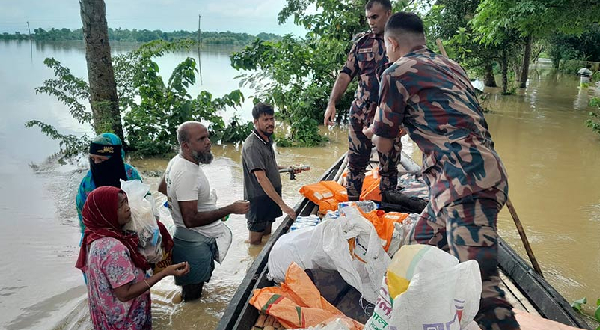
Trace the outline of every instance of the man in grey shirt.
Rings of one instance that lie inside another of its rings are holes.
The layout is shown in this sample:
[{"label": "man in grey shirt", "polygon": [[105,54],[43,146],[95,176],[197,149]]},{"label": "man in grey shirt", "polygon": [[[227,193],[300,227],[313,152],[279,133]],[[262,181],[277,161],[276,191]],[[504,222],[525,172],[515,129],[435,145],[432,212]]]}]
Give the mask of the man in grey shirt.
[{"label": "man in grey shirt", "polygon": [[296,212],[281,199],[281,178],[278,170],[284,168],[277,165],[271,137],[274,129],[274,110],[272,106],[264,103],[257,103],[252,111],[254,122],[254,129],[244,142],[242,150],[242,157],[244,180],[244,199],[250,202],[250,209],[246,215],[249,232],[249,242],[253,245],[260,244],[263,236],[270,234],[272,230],[272,224],[276,218],[282,215],[282,211],[292,218],[296,218]]}]

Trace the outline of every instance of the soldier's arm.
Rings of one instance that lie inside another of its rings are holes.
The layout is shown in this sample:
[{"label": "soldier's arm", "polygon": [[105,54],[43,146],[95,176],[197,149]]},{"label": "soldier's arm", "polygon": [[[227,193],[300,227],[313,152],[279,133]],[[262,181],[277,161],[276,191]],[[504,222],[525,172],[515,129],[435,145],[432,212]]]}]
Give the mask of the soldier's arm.
[{"label": "soldier's arm", "polygon": [[346,91],[349,84],[358,71],[358,63],[356,57],[357,43],[354,43],[348,55],[347,61],[341,71],[338,75],[331,92],[327,108],[324,115],[324,126],[333,125],[335,119],[336,109],[336,104]]},{"label": "soldier's arm", "polygon": [[352,79],[348,74],[342,71],[339,74],[336,80],[333,88],[330,95],[328,106],[335,106],[336,104],[345,92]]},{"label": "soldier's arm", "polygon": [[373,140],[379,152],[386,153],[390,151],[401,130],[401,125],[404,118],[405,110],[408,99],[408,93],[398,79],[395,79],[387,72],[383,74],[380,85],[380,103],[377,109],[372,126]]}]

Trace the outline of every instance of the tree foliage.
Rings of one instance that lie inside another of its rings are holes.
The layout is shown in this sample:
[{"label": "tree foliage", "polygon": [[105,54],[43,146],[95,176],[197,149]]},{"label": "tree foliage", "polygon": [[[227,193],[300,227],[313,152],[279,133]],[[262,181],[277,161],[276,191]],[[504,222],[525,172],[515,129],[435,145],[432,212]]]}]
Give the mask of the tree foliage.
[{"label": "tree foliage", "polygon": [[590,25],[588,29],[580,35],[576,35],[561,33],[559,33],[549,37],[549,54],[551,57],[555,68],[560,68],[561,61],[564,60],[576,59],[595,62],[600,62],[600,25],[595,23]]},{"label": "tree foliage", "polygon": [[[239,76],[241,85],[253,87],[257,91],[256,100],[272,103],[278,110],[279,116],[291,124],[290,133],[279,138],[279,143],[287,145],[309,146],[318,144],[324,140],[318,133],[318,125],[322,120],[331,89],[352,45],[352,39],[357,34],[368,30],[365,17],[365,8],[366,0],[288,0],[278,16],[279,22],[283,23],[289,19],[293,20],[295,24],[303,27],[308,31],[306,35],[300,38],[287,35],[278,41],[263,41],[257,40],[241,51],[231,56],[231,65],[238,70],[248,70]],[[347,92],[337,104],[338,121],[345,119],[353,97],[352,91],[356,89],[356,81],[348,87]],[[407,5],[408,1],[396,1],[395,8],[402,8]]]},{"label": "tree foliage", "polygon": [[594,98],[590,101],[590,105],[594,107],[597,110],[589,112],[589,114],[590,118],[586,121],[586,125],[590,128],[595,132],[599,134],[600,134],[600,98]]},{"label": "tree foliage", "polygon": [[[236,90],[217,98],[207,91],[202,91],[194,98],[188,92],[188,88],[194,83],[197,70],[195,59],[187,58],[174,69],[165,83],[154,59],[167,53],[188,48],[195,44],[190,41],[169,42],[155,41],[143,45],[138,49],[125,54],[113,57],[119,102],[119,107],[123,118],[128,148],[136,150],[142,155],[157,155],[169,153],[176,144],[176,129],[178,125],[187,120],[203,121],[207,124],[213,139],[225,142],[240,142],[251,132],[251,126],[243,123],[236,116],[226,125],[220,114],[224,109],[240,107],[245,98],[240,91]],[[71,74],[70,70],[53,59],[47,59],[43,62],[54,70],[56,78],[46,80],[36,91],[54,96],[67,105],[73,117],[83,124],[92,125],[91,113],[86,105],[89,101],[89,86],[86,81]],[[60,134],[53,126],[35,120],[27,122],[28,127],[37,126],[50,137],[60,141],[61,161],[84,151],[89,142],[89,137],[80,137]]]}]

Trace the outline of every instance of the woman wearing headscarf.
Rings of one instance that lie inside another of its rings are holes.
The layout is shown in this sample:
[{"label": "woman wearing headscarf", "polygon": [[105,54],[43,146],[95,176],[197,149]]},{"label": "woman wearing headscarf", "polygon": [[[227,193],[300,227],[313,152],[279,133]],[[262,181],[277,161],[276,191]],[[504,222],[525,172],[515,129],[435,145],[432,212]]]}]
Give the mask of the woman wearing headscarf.
[{"label": "woman wearing headscarf", "polygon": [[137,170],[131,165],[124,163],[125,152],[122,148],[122,143],[119,137],[112,133],[103,133],[93,139],[90,145],[89,154],[90,169],[85,177],[81,181],[76,199],[76,203],[81,231],[84,232],[84,227],[82,219],[82,209],[89,193],[98,187],[105,186],[112,186],[120,188],[120,180],[142,180]]},{"label": "woman wearing headscarf", "polygon": [[118,188],[110,186],[104,186],[94,190],[88,195],[82,211],[82,216],[85,230],[76,267],[84,272],[88,280],[88,299],[91,318],[95,329],[151,329],[152,325],[150,302],[150,288],[163,278],[170,275],[180,276],[189,273],[189,265],[185,262],[169,266],[159,273],[146,277],[147,270],[151,268],[145,258],[138,250],[138,237],[133,233],[126,232],[121,228],[132,219],[126,194]]}]

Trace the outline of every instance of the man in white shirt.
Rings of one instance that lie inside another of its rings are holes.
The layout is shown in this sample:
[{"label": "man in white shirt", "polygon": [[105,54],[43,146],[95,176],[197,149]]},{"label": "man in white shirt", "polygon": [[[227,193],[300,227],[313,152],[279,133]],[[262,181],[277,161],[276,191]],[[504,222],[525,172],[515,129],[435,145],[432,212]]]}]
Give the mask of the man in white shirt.
[{"label": "man in white shirt", "polygon": [[[203,284],[209,280],[214,269],[214,260],[221,261],[231,241],[231,233],[221,220],[226,218],[231,213],[244,214],[249,210],[249,203],[245,201],[237,201],[220,209],[216,205],[216,194],[210,187],[208,179],[199,164],[208,164],[214,159],[210,151],[211,145],[208,130],[199,122],[189,121],[182,124],[177,131],[177,138],[180,145],[180,153],[171,159],[159,186],[159,191],[168,196],[169,206],[176,228],[174,235],[173,263],[187,261],[190,266],[190,271],[187,275],[175,277],[175,284],[182,286],[182,300],[189,301],[200,298]],[[224,240],[229,241],[222,244],[218,243]]]},{"label": "man in white shirt", "polygon": [[589,69],[591,69],[591,65],[587,63],[586,67],[582,68],[578,71],[578,75],[580,76],[580,87],[584,88],[588,88],[593,72]]}]

